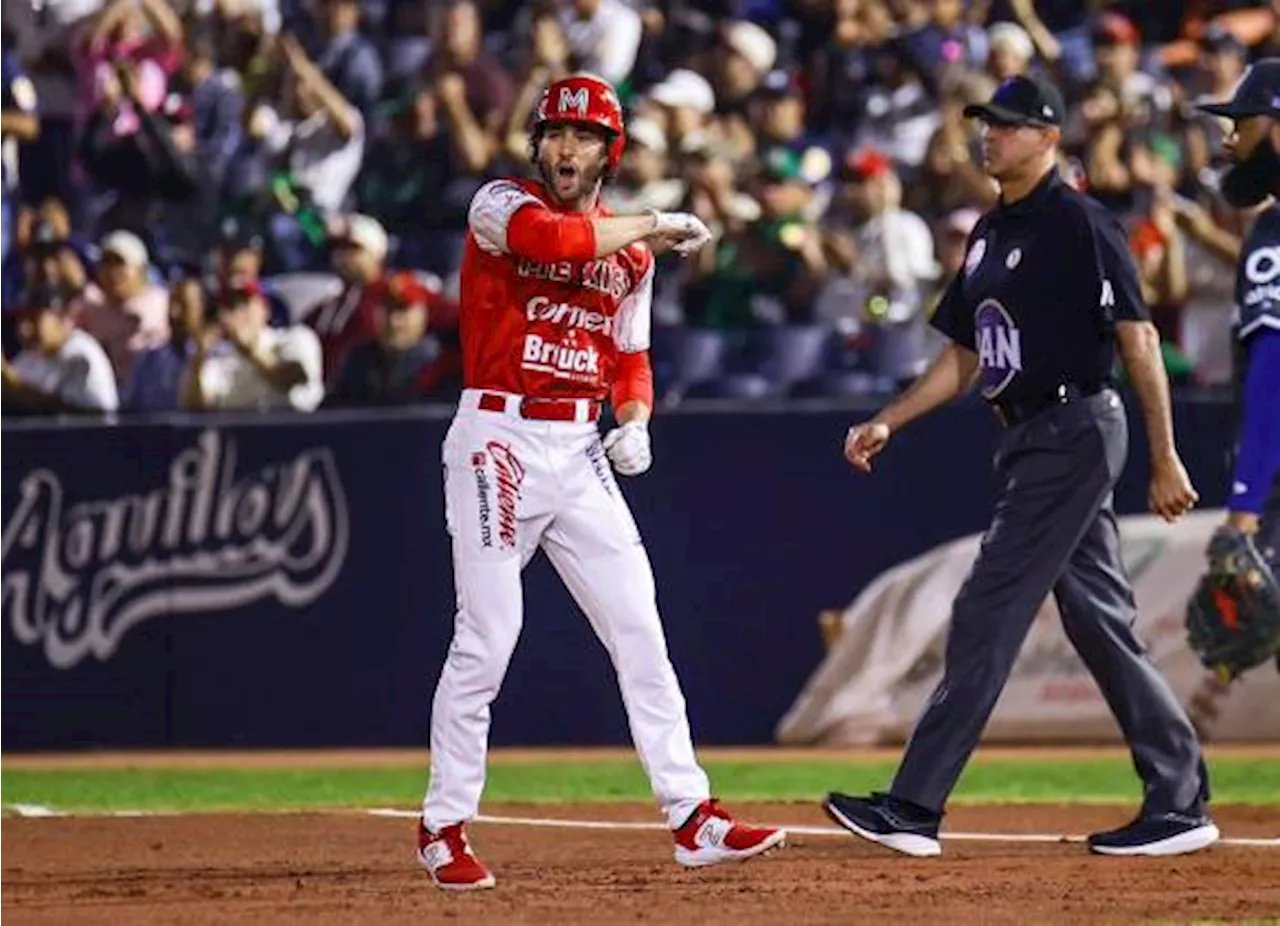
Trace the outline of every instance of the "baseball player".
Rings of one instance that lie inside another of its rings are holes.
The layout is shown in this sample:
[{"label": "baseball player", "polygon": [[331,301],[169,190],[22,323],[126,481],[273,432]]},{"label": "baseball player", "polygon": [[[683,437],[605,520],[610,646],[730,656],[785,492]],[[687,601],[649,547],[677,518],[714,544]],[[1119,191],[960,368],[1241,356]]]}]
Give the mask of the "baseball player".
[{"label": "baseball player", "polygon": [[[1189,607],[1188,622],[1192,646],[1225,682],[1275,653],[1280,626],[1276,577],[1280,575],[1280,206],[1273,197],[1280,196],[1280,58],[1260,59],[1245,74],[1228,102],[1200,105],[1200,109],[1235,123],[1226,145],[1234,164],[1222,178],[1221,191],[1235,208],[1250,209],[1272,200],[1257,216],[1243,248],[1237,272],[1235,333],[1240,363],[1239,433],[1226,523],[1214,534],[1208,549],[1209,569]],[[1252,613],[1256,601],[1261,613]]]},{"label": "baseball player", "polygon": [[834,820],[857,835],[913,856],[939,855],[938,830],[946,801],[977,743],[1040,605],[1053,592],[1067,636],[1094,677],[1125,735],[1144,786],[1141,813],[1127,826],[1089,836],[1092,851],[1120,855],[1172,855],[1199,850],[1217,841],[1220,832],[1207,815],[1208,781],[1195,731],[1171,690],[1149,660],[1132,628],[1136,618],[1133,593],[1122,563],[1111,494],[1127,456],[1127,420],[1112,374],[1117,351],[1123,356],[1142,407],[1153,460],[1149,496],[1152,510],[1172,522],[1198,500],[1174,445],[1166,372],[1123,231],[1101,206],[1065,183],[1054,167],[1065,107],[1055,87],[1036,79],[1016,76],[999,85],[990,103],[965,109],[982,123],[984,170],[1001,184],[1001,201],[973,228],[963,267],[945,293],[931,321],[951,342],[916,384],[867,423],[849,429],[845,458],[863,472],[898,429],[977,384],[1005,427],[995,458],[1000,496],[972,569],[954,602],[942,680],[923,709],[888,793],[859,797],[832,792],[823,805]]},{"label": "baseball player", "polygon": [[[473,853],[462,828],[477,812],[483,788],[491,703],[499,690],[522,625],[521,569],[541,546],[576,600],[614,662],[634,744],[674,836],[676,862],[691,868],[754,856],[784,842],[785,832],[739,824],[710,796],[708,780],[695,757],[682,693],[666,650],[651,568],[631,513],[610,469],[631,477],[647,471],[652,459],[647,424],[653,404],[652,373],[648,358],[654,251],[694,252],[711,238],[698,218],[681,212],[612,217],[598,202],[602,184],[618,167],[625,141],[621,105],[608,82],[581,73],[551,83],[534,113],[530,151],[539,179],[496,180],[479,189],[471,205],[461,276],[460,333],[464,356],[464,392],[443,446],[447,526],[452,537],[457,605],[454,635],[432,704],[430,780],[419,826],[417,856],[440,888],[459,890],[493,887],[495,878]],[[611,401],[618,424],[601,440],[596,425],[604,400]]]}]

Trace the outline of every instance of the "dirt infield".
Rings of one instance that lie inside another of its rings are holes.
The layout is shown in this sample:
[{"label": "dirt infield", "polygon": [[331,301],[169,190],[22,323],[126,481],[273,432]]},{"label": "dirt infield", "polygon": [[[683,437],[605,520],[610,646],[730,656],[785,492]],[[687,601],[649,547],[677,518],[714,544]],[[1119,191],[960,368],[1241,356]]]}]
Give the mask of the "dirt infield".
[{"label": "dirt infield", "polygon": [[[3,823],[3,914],[6,924],[113,924],[344,923],[547,923],[764,924],[881,922],[947,924],[1240,920],[1275,916],[1280,909],[1280,847],[1219,846],[1198,855],[1169,860],[1092,858],[1079,844],[950,841],[941,859],[909,860],[846,836],[795,835],[785,850],[738,866],[687,872],[673,864],[668,836],[650,830],[554,829],[484,823],[473,826],[473,842],[498,875],[498,889],[467,897],[439,893],[411,861],[413,821],[336,813],[277,815],[193,815],[172,817],[7,819]],[[955,832],[1077,834],[1124,821],[1124,807],[958,807],[947,819]],[[509,806],[484,808],[487,813],[575,819],[656,821],[653,809],[639,806]],[[1227,837],[1275,837],[1278,829],[1274,807],[1218,807],[1215,812]],[[740,807],[754,819],[800,825],[827,824],[813,806],[789,804]]]}]

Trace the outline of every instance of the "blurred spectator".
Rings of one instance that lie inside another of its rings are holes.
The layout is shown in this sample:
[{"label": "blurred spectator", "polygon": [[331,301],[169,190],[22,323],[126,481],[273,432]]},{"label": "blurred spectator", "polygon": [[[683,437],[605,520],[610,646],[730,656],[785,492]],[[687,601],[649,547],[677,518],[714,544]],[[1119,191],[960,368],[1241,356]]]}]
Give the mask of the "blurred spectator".
[{"label": "blurred spectator", "polygon": [[316,64],[342,97],[359,109],[367,121],[382,92],[384,79],[382,63],[373,45],[359,33],[360,3],[355,0],[320,0],[319,4],[323,12],[324,42],[316,58]]},{"label": "blurred spectator", "polygon": [[[1210,26],[1202,35],[1199,42],[1199,54],[1196,69],[1187,75],[1183,89],[1184,103],[1225,101],[1230,98],[1248,63],[1249,55],[1247,47],[1231,32],[1216,26]],[[1186,129],[1188,140],[1192,147],[1194,165],[1198,170],[1221,158],[1224,152],[1224,123],[1216,119],[1189,114]]]},{"label": "blurred spectator", "polygon": [[1139,69],[1141,57],[1141,37],[1133,22],[1120,13],[1106,12],[1099,16],[1093,30],[1094,54],[1098,77],[1097,83],[1115,93],[1123,120],[1130,126],[1145,127],[1162,119],[1171,106],[1171,93],[1155,76]]},{"label": "blurred spectator", "polygon": [[481,183],[460,147],[460,140],[442,111],[438,94],[430,85],[419,81],[407,87],[392,111],[388,135],[372,143],[355,188],[355,208],[379,220],[398,241],[397,263],[424,268],[448,279],[460,264],[469,203]]},{"label": "blurred spectator", "polygon": [[125,410],[145,412],[179,409],[181,380],[195,350],[196,341],[210,320],[205,292],[198,276],[184,276],[172,285],[169,296],[169,319],[171,335],[168,343],[143,352],[136,358],[131,377],[121,394],[121,405]]},{"label": "blurred spectator", "polygon": [[1025,31],[1033,43],[1039,56],[1058,72],[1066,85],[1084,84],[1092,80],[1096,74],[1091,37],[1089,31],[1089,17],[1100,4],[1073,0],[995,0],[990,13],[992,21],[1010,18],[1016,21]]},{"label": "blurred spectator", "polygon": [[[1232,381],[1234,373],[1232,314],[1229,310],[1235,300],[1233,268],[1237,265],[1242,245],[1241,237],[1222,225],[1210,209],[1199,202],[1174,193],[1170,198],[1179,227],[1185,237],[1187,294],[1182,315],[1179,346],[1194,365],[1196,381],[1210,385],[1224,385]],[[1225,213],[1227,207],[1219,199],[1213,207]]]},{"label": "blurred spectator", "polygon": [[682,147],[705,135],[716,106],[716,96],[711,84],[702,76],[689,69],[679,68],[673,70],[659,83],[649,89],[643,113],[661,127],[670,143]]},{"label": "blurred spectator", "polygon": [[717,50],[714,77],[716,107],[725,137],[738,159],[755,155],[756,143],[750,128],[748,106],[777,61],[777,44],[771,35],[759,25],[745,21],[729,22],[723,29]]},{"label": "blurred spectator", "polygon": [[806,151],[816,146],[822,148],[829,158],[824,138],[809,129],[804,96],[798,80],[788,72],[779,70],[768,74],[756,93],[751,112],[751,127],[758,147],[766,150],[775,146],[784,146],[803,156]]},{"label": "blurred spectator", "polygon": [[434,83],[439,102],[468,171],[479,174],[486,170],[500,149],[503,132],[514,98],[515,90],[510,76],[500,62],[483,52],[483,29],[479,10],[474,0],[449,0],[441,21],[440,38],[428,62],[427,74]]},{"label": "blurred spectator", "polygon": [[[281,16],[275,0],[218,0],[212,11],[211,19],[217,38],[219,62],[239,75],[242,92],[247,100],[254,100],[272,95],[279,67],[278,35],[281,24]],[[212,4],[211,0],[198,0],[198,2]]]},{"label": "blurred spectator", "polygon": [[223,223],[216,245],[211,253],[210,274],[217,286],[231,279],[259,281],[262,276],[264,257],[264,242],[262,236],[243,223],[230,219]]},{"label": "blurred spectator", "polygon": [[[935,296],[939,298],[946,285],[961,271],[968,248],[968,239],[982,214],[979,210],[969,207],[963,207],[948,214],[941,222],[936,239],[936,250],[940,272],[935,287]],[[931,315],[933,306],[929,308]]]},{"label": "blurred spectator", "polygon": [[873,148],[883,151],[896,163],[911,168],[917,167],[923,160],[929,140],[940,124],[940,115],[920,77],[912,67],[903,46],[896,41],[880,47],[873,55],[872,61],[876,82],[866,96],[866,115],[854,137],[856,147]]},{"label": "blurred spectator", "polygon": [[17,57],[10,32],[6,28],[3,38],[2,64],[3,72],[0,82],[0,175],[0,264],[5,264],[5,302],[14,296],[9,290],[9,281],[12,275],[7,267],[13,236],[18,204],[18,147],[20,142],[31,142],[38,138],[40,127],[35,89],[33,84],[23,71]]},{"label": "blurred spectator", "polygon": [[902,185],[887,155],[870,149],[853,154],[844,166],[845,195],[861,220],[853,231],[851,243],[842,243],[838,248],[857,257],[849,262],[851,286],[829,287],[818,299],[814,315],[834,323],[843,316],[877,327],[882,341],[893,338],[892,356],[880,357],[878,373],[905,381],[921,373],[925,359],[924,304],[940,272],[929,227],[918,214],[902,209]]},{"label": "blurred spectator", "polygon": [[199,333],[181,382],[183,406],[195,410],[316,410],[323,397],[320,344],[313,330],[301,325],[284,328],[268,328],[269,309],[258,284],[248,281],[231,281],[218,296],[218,322]]},{"label": "blurred spectator", "polygon": [[275,258],[282,270],[296,270],[308,266],[323,241],[325,217],[340,211],[361,167],[365,140],[365,123],[358,109],[348,102],[307,56],[293,36],[283,36],[278,43],[287,68],[289,114],[285,119],[263,102],[250,113],[246,132],[251,143],[260,142],[274,159],[269,191],[277,210],[269,216],[269,234]]},{"label": "blurred spectator", "polygon": [[373,288],[373,314],[377,333],[374,339],[356,346],[344,357],[325,406],[391,405],[411,403],[438,394],[452,373],[459,368],[455,350],[451,358],[439,338],[427,332],[429,324],[448,325],[449,319],[434,319],[433,305],[447,313],[447,308],[439,293],[433,292],[409,271],[400,271],[383,278]]},{"label": "blurred spectator", "polygon": [[723,27],[717,52],[714,82],[720,112],[728,114],[742,114],[748,101],[777,62],[777,42],[765,29],[755,23],[746,21],[731,21]]},{"label": "blurred spectator", "polygon": [[922,21],[919,26],[906,32],[902,39],[905,49],[914,69],[926,78],[930,90],[935,93],[944,82],[948,74],[970,67],[981,67],[988,57],[989,36],[983,29],[966,21],[966,3],[962,0],[924,0],[913,5],[913,18]]},{"label": "blurred spectator", "polygon": [[1035,48],[1030,36],[1021,26],[1011,22],[999,22],[992,25],[987,32],[989,52],[985,65],[988,73],[998,82],[1026,73],[1035,55]]},{"label": "blurred spectator", "polygon": [[948,108],[942,124],[930,139],[918,173],[904,197],[907,209],[928,217],[944,215],[967,205],[990,207],[996,203],[997,186],[987,177],[980,166],[978,153],[958,109]]},{"label": "blurred spectator", "polygon": [[67,203],[80,219],[75,190],[77,183],[72,167],[79,81],[72,57],[73,35],[81,30],[81,20],[96,10],[99,0],[88,0],[84,4],[65,1],[61,3],[39,5],[29,2],[4,3],[3,28],[6,48],[15,56],[30,79],[38,102],[41,129],[37,140],[21,145],[22,177],[21,184],[25,201],[34,202],[55,196]]},{"label": "blurred spectator", "polygon": [[421,75],[431,50],[431,19],[432,5],[426,0],[401,0],[390,4],[386,25],[385,50],[381,60],[384,65],[385,75],[383,94],[388,97],[398,97],[404,89],[403,84],[407,81],[411,82]]},{"label": "blurred spectator", "polygon": [[[177,96],[166,97],[154,107],[145,107],[140,103],[144,91],[136,64],[120,64],[101,79],[101,99],[88,121],[78,151],[86,170],[104,195],[98,208],[101,227],[126,229],[157,242],[157,228],[165,204],[193,203],[207,187],[196,149],[189,107]],[[135,108],[127,133],[119,130],[119,116],[131,102]],[[208,212],[200,207],[187,215],[207,227]],[[204,227],[191,230],[196,236],[205,233]]]},{"label": "blurred spectator", "polygon": [[633,120],[627,128],[628,140],[616,183],[605,187],[602,196],[603,203],[618,214],[630,214],[652,209],[663,211],[676,211],[684,199],[687,191],[687,183],[678,176],[672,176],[667,139],[660,125],[650,118],[640,117]]},{"label": "blurred spectator", "polygon": [[821,131],[840,132],[846,141],[856,131],[866,111],[866,99],[874,82],[873,61],[876,48],[887,39],[892,22],[886,20],[883,6],[854,0],[835,0],[833,29],[828,43],[816,53],[809,67],[809,79],[813,88],[810,109],[814,127]]},{"label": "blurred spectator", "polygon": [[703,248],[698,256],[705,294],[689,306],[690,320],[709,327],[733,328],[767,324],[802,323],[810,319],[812,299],[827,268],[819,235],[813,223],[814,183],[825,178],[807,177],[799,157],[787,149],[777,148],[765,155],[763,171],[756,184],[761,211],[758,219],[726,234],[712,247]]},{"label": "blurred spectator", "polygon": [[135,357],[145,351],[162,345],[169,340],[168,295],[163,288],[148,281],[149,257],[146,247],[138,237],[129,231],[113,231],[102,240],[98,276],[99,290],[86,291],[76,316],[76,323],[103,346],[115,372],[117,384],[128,387]]},{"label": "blurred spectator", "polygon": [[334,233],[331,237],[331,256],[333,268],[343,283],[343,290],[333,298],[322,302],[308,313],[303,320],[318,334],[323,353],[323,375],[326,382],[332,381],[345,355],[355,346],[377,336],[375,310],[378,294],[372,284],[383,275],[389,241],[382,226],[371,217],[357,214],[336,222]]},{"label": "blurred spectator", "polygon": [[205,166],[207,177],[214,187],[220,187],[231,159],[239,146],[245,102],[240,77],[234,69],[219,65],[215,37],[207,26],[200,24],[187,30],[186,54],[179,68],[177,83],[190,104],[196,134],[198,156]]},{"label": "blurred spectator", "polygon": [[640,14],[621,0],[571,0],[564,5],[562,21],[569,50],[572,56],[574,69],[592,72],[602,77],[617,87],[629,77],[635,64],[643,29]]},{"label": "blurred spectator", "polygon": [[101,346],[89,335],[77,329],[62,295],[56,288],[42,287],[28,293],[20,316],[19,335],[24,348],[11,366],[7,359],[0,359],[3,375],[3,405],[5,414],[59,414],[115,411],[118,406],[116,383],[109,361]]},{"label": "blurred spectator", "polygon": [[[140,128],[140,113],[157,111],[166,96],[170,78],[176,71],[183,52],[184,31],[181,21],[166,0],[108,0],[89,33],[81,66],[89,110],[110,110],[110,132],[117,137],[127,136]],[[122,73],[130,74],[130,84],[122,98],[118,88]]]}]

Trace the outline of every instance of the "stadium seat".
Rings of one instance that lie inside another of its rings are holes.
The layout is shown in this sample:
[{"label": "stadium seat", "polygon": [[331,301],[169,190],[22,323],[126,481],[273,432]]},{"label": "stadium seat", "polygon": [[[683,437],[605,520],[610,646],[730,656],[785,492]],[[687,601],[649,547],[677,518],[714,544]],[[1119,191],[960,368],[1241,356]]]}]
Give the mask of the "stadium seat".
[{"label": "stadium seat", "polygon": [[747,356],[751,371],[765,378],[779,395],[787,392],[793,384],[820,374],[827,365],[833,335],[831,329],[824,325],[805,325],[760,328],[750,333]]},{"label": "stadium seat", "polygon": [[693,386],[716,378],[722,371],[729,351],[728,338],[719,330],[687,328],[674,326],[654,328],[652,340],[652,358],[656,385],[660,395],[671,401],[676,401]]},{"label": "stadium seat", "polygon": [[903,324],[881,325],[873,327],[874,336],[866,353],[865,363],[872,373],[898,380],[911,380],[923,372],[928,360],[929,333],[923,321],[914,319]]},{"label": "stadium seat", "polygon": [[775,393],[775,385],[761,375],[749,373],[733,373],[711,380],[705,380],[688,388],[682,396],[686,399],[729,399],[751,401],[767,398]]},{"label": "stadium seat", "polygon": [[824,373],[798,382],[789,390],[788,395],[793,398],[854,398],[868,396],[893,394],[897,389],[897,382],[891,378],[859,370],[844,370]]}]

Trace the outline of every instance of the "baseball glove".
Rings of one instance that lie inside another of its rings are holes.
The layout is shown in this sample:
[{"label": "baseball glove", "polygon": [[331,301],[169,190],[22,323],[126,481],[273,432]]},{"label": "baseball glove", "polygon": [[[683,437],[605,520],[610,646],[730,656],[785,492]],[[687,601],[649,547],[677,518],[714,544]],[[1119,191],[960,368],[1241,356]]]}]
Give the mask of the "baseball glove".
[{"label": "baseball glove", "polygon": [[1245,671],[1280,653],[1280,586],[1249,535],[1225,526],[1215,531],[1207,549],[1209,570],[1201,579],[1188,606],[1186,621],[1189,645],[1206,667],[1212,670],[1225,685]]}]

